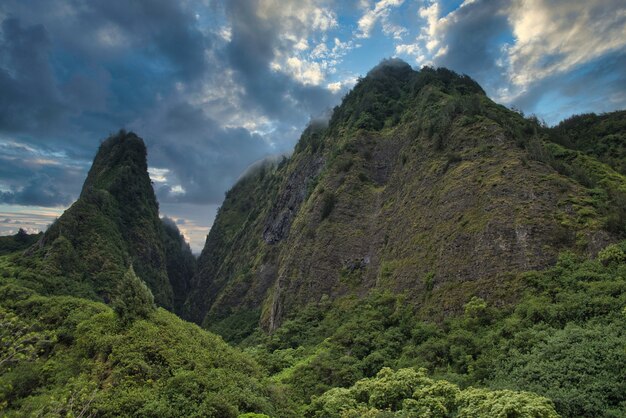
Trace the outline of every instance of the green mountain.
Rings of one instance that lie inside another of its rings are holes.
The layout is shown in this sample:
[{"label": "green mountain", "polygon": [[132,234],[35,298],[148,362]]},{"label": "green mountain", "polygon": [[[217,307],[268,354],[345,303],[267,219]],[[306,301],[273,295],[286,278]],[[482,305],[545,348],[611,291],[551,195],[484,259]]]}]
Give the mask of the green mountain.
[{"label": "green mountain", "polygon": [[46,288],[39,289],[43,292],[88,296],[108,303],[116,298],[122,278],[131,264],[138,276],[148,285],[158,305],[171,309],[173,305],[173,290],[168,278],[163,226],[158,214],[158,206],[147,170],[146,149],[142,140],[134,134],[121,132],[102,142],[84,184],[79,198],[45,233],[39,244],[30,251],[30,259],[23,260],[24,263],[41,263],[41,270],[58,277]]},{"label": "green mountain", "polygon": [[394,60],[382,63],[359,82],[335,110],[327,126],[310,126],[303,134],[290,160],[248,175],[228,193],[208,237],[186,307],[187,317],[213,329],[232,328],[232,322],[251,331],[258,323],[271,332],[305,305],[383,289],[405,296],[421,318],[443,317],[460,312],[472,296],[479,296],[491,304],[502,306],[516,302],[523,292],[517,273],[554,266],[560,251],[569,250],[590,256],[622,235],[626,218],[621,216],[621,193],[626,187],[626,177],[592,157],[561,147],[550,139],[554,133],[489,99],[473,80],[444,69],[412,70],[408,64]]},{"label": "green mountain", "polygon": [[4,238],[0,242],[7,253],[0,257],[0,415],[10,417],[96,416],[100,417],[145,416],[177,417],[182,416],[236,417],[244,413],[264,413],[273,416],[297,416],[281,385],[267,382],[263,370],[249,355],[229,346],[219,337],[182,320],[154,304],[176,309],[183,300],[195,268],[195,260],[174,223],[158,217],[158,207],[147,171],[145,144],[136,134],[121,132],[102,142],[78,200],[37,240],[25,234]]},{"label": "green mountain", "polygon": [[553,129],[493,102],[473,80],[444,69],[412,70],[407,64],[391,60],[373,69],[344,99],[327,124],[314,123],[304,131],[291,158],[253,170],[227,193],[201,254],[183,314],[249,352],[276,381],[287,386],[291,399],[304,406],[300,414],[311,417],[412,416],[618,417],[626,413],[622,373],[626,368],[624,321],[626,301],[626,242],[620,242],[626,232],[626,178],[619,170],[622,129],[618,113],[598,116],[585,125],[563,123]]}]

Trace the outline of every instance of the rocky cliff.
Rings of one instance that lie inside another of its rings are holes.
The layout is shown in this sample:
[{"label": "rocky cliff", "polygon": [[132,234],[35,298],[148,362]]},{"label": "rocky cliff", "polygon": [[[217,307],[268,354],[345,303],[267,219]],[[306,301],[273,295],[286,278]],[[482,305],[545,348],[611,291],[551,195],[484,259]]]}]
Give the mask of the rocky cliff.
[{"label": "rocky cliff", "polygon": [[[275,329],[286,317],[306,304],[350,294],[360,297],[377,288],[405,295],[420,313],[432,317],[457,312],[475,294],[498,306],[514,301],[521,293],[515,273],[551,266],[561,250],[592,254],[622,233],[623,228],[606,228],[618,202],[612,193],[625,187],[624,177],[591,157],[583,157],[552,142],[550,131],[540,124],[491,101],[475,81],[447,70],[426,68],[416,71],[402,61],[390,60],[375,68],[346,96],[326,126],[311,126],[304,132],[292,156],[283,163],[249,175],[229,192],[204,247],[186,307],[187,316],[210,327],[225,322],[260,322],[266,329]],[[586,183],[581,177],[591,178],[599,170],[610,175],[611,183]]]}]

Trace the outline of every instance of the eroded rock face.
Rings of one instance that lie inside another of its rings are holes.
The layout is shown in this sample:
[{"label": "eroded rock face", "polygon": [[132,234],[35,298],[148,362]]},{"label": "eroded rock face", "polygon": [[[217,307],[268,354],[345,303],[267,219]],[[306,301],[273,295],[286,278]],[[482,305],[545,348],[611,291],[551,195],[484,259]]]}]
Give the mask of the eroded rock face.
[{"label": "eroded rock face", "polygon": [[400,73],[378,74],[361,82],[336,110],[328,128],[318,136],[304,135],[288,163],[269,174],[236,186],[228,196],[212,230],[200,262],[201,273],[194,279],[206,290],[195,293],[205,324],[245,312],[257,312],[262,326],[273,331],[291,314],[307,304],[348,295],[363,296],[374,288],[404,294],[425,317],[458,312],[474,294],[498,305],[516,300],[515,279],[520,272],[549,267],[565,249],[587,254],[615,238],[580,214],[596,213],[587,188],[534,157],[528,142],[534,134],[519,115],[490,101],[473,81],[444,71],[428,70],[425,75],[411,75],[405,69]]},{"label": "eroded rock face", "polygon": [[283,189],[279,195],[267,218],[263,232],[263,240],[268,244],[276,244],[285,238],[288,234],[292,223],[302,203],[305,199],[309,191],[310,184],[319,174],[324,164],[324,159],[320,157],[304,160],[301,166],[290,174]]}]

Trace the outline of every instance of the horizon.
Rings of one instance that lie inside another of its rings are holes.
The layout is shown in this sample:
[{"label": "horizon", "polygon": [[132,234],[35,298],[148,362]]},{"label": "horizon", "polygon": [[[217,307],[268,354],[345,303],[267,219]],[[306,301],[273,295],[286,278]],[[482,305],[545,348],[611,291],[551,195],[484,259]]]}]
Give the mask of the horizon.
[{"label": "horizon", "polygon": [[9,0],[0,6],[0,85],[5,94],[0,99],[0,157],[4,163],[0,175],[0,235],[15,234],[20,227],[30,232],[42,231],[76,199],[101,140],[121,128],[134,132],[146,141],[150,173],[162,214],[174,220],[197,255],[201,248],[226,191],[254,164],[271,156],[289,154],[309,120],[327,115],[356,82],[384,58],[401,58],[417,70],[423,66],[445,67],[474,78],[494,101],[539,117],[551,125],[575,114],[608,112],[626,108],[626,7],[620,1],[458,1],[394,0],[338,2],[327,0],[298,2],[256,1],[141,1],[128,5],[95,1],[37,0],[26,6],[17,0]]}]

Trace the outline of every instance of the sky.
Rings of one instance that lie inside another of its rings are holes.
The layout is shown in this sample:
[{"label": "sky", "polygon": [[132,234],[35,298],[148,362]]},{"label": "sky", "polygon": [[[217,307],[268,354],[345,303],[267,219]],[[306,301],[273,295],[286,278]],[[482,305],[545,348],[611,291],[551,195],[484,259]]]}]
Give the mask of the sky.
[{"label": "sky", "polygon": [[43,230],[75,200],[101,140],[122,128],[136,132],[146,142],[151,176],[163,215],[174,219],[196,253],[200,251],[224,194],[250,165],[263,158],[290,153],[308,121],[327,115],[359,78],[384,58],[399,57],[418,69],[425,65],[446,67],[475,78],[495,101],[537,116],[551,125],[575,113],[604,112],[626,108],[626,1],[617,0],[169,0],[1,0],[0,5],[0,234],[14,234],[19,227],[31,232]]}]

